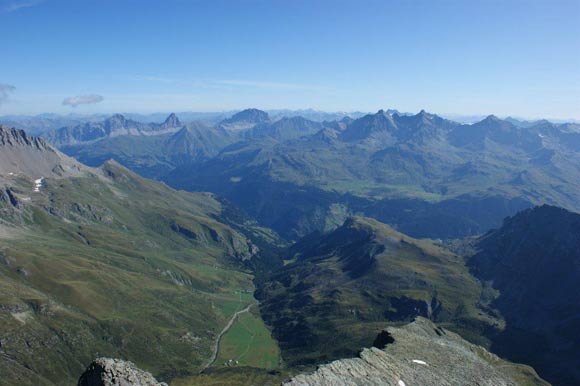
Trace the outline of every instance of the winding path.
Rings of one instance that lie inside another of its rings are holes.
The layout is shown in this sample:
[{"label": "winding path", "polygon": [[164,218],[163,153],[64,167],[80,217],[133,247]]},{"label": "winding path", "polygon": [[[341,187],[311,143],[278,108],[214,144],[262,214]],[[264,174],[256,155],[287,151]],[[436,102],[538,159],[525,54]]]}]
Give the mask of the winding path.
[{"label": "winding path", "polygon": [[212,356],[210,360],[203,368],[200,372],[201,374],[216,361],[218,355],[220,343],[223,337],[229,330],[231,328],[238,317],[241,314],[249,311],[256,303],[252,303],[245,308],[233,314],[231,318],[223,329],[218,336],[215,342]]}]

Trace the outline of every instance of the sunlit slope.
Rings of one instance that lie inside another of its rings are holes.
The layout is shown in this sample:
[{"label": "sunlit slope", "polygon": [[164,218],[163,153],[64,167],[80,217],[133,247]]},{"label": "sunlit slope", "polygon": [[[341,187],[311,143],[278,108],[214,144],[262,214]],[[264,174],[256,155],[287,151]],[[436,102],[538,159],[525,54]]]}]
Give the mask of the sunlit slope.
[{"label": "sunlit slope", "polygon": [[208,358],[216,335],[229,318],[229,304],[240,301],[236,291],[253,290],[251,276],[243,270],[245,263],[259,253],[259,248],[246,237],[220,220],[224,207],[210,194],[177,192],[162,184],[144,179],[113,162],[108,162],[100,169],[92,169],[82,176],[44,179],[38,192],[34,192],[34,178],[21,174],[3,176],[5,183],[0,195],[0,278],[1,372],[0,385],[73,385],[87,363],[97,356],[119,357],[129,359],[163,379],[196,372]]}]

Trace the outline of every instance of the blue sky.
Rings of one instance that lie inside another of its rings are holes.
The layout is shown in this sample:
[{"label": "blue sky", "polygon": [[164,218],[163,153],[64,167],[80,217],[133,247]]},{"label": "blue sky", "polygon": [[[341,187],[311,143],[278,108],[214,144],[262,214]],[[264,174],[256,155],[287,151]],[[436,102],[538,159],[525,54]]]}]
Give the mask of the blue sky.
[{"label": "blue sky", "polygon": [[[423,109],[437,113],[514,115],[523,117],[580,118],[580,0],[547,1],[531,0],[348,1],[336,0],[204,0],[0,0],[0,100],[0,114],[16,113],[217,111],[244,108],[312,108],[329,111],[374,111],[385,107],[414,112]],[[65,99],[79,96],[96,103],[62,105]]]}]

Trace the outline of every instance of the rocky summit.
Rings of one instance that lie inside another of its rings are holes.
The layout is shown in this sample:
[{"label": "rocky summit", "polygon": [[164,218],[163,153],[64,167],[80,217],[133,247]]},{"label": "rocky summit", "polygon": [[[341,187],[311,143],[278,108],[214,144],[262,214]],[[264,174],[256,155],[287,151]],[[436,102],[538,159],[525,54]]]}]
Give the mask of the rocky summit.
[{"label": "rocky summit", "polygon": [[319,367],[314,373],[297,375],[282,386],[413,386],[447,386],[468,385],[491,386],[549,385],[539,378],[532,369],[526,366],[508,363],[481,347],[465,341],[458,335],[435,325],[427,319],[419,317],[415,321],[400,328],[389,328],[378,335],[372,348],[363,349],[358,358],[338,360]]},{"label": "rocky summit", "polygon": [[167,386],[167,384],[158,382],[151,374],[138,368],[131,362],[108,358],[98,358],[91,363],[78,381],[78,386]]},{"label": "rocky summit", "polygon": [[48,144],[44,139],[30,135],[26,132],[22,130],[14,128],[10,128],[0,125],[0,184],[5,176],[16,177],[19,175],[27,175],[34,178],[47,177],[52,177],[57,178],[82,175],[86,170],[86,167],[75,160],[59,152]]}]

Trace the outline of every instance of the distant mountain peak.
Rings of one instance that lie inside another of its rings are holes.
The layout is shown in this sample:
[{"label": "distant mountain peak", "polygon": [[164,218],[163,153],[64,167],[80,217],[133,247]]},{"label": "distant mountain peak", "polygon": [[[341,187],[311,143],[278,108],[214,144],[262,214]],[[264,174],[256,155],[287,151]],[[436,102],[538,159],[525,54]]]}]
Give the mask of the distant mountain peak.
[{"label": "distant mountain peak", "polygon": [[491,114],[482,120],[473,124],[473,126],[496,127],[498,128],[509,129],[517,127],[512,123],[506,120],[501,119],[495,115]]},{"label": "distant mountain peak", "polygon": [[431,120],[438,116],[437,115],[429,113],[423,109],[415,116],[417,117],[424,120]]},{"label": "distant mountain peak", "polygon": [[126,121],[126,119],[124,115],[119,113],[115,113],[117,114],[113,114],[110,118],[107,119],[109,120],[122,121]]},{"label": "distant mountain peak", "polygon": [[384,110],[380,110],[375,114],[369,114],[353,121],[349,125],[342,135],[342,138],[347,141],[359,140],[363,140],[379,133],[391,133],[397,130],[397,126],[391,115],[384,112]]},{"label": "distant mountain peak", "polygon": [[183,126],[183,125],[175,113],[171,113],[166,119],[163,124],[163,126],[168,127],[179,127]]},{"label": "distant mountain peak", "polygon": [[269,120],[269,115],[264,111],[254,108],[250,108],[241,111],[233,115],[228,121],[234,122],[239,121],[257,123],[264,122]]},{"label": "distant mountain peak", "polygon": [[489,114],[483,121],[497,122],[502,120],[495,115],[493,114]]}]

